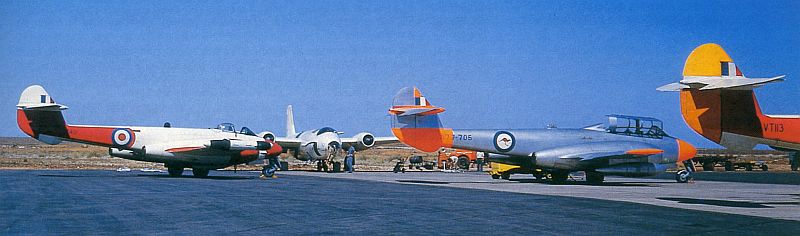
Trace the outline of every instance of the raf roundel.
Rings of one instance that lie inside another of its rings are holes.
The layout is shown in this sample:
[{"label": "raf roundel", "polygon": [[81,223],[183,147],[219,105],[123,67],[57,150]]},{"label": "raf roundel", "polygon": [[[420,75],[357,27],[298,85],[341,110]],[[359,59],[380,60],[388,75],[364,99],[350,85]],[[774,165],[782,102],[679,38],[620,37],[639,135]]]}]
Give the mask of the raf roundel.
[{"label": "raf roundel", "polygon": [[128,129],[127,129],[117,128],[119,129],[115,129],[112,133],[112,137],[113,144],[120,146],[124,146],[129,147],[133,144],[134,138],[135,138],[132,132]]},{"label": "raf roundel", "polygon": [[507,131],[498,131],[494,136],[494,145],[496,149],[497,150],[501,152],[507,152],[512,150],[515,144],[515,140],[514,135]]}]

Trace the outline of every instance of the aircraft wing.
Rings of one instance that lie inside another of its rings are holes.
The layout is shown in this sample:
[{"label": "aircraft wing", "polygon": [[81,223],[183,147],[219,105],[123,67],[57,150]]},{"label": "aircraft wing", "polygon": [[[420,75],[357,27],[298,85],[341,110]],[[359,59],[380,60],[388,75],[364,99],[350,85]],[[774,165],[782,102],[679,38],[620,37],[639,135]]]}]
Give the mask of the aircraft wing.
[{"label": "aircraft wing", "polygon": [[263,148],[261,142],[239,140],[219,139],[196,139],[194,140],[187,140],[146,146],[147,149],[163,150],[166,152],[177,154],[196,154],[200,155],[207,154],[234,153],[248,153],[254,151],[265,150],[258,148]]},{"label": "aircraft wing", "polygon": [[299,138],[287,137],[275,137],[274,141],[280,145],[285,148],[299,148],[301,145],[301,141]]},{"label": "aircraft wing", "polygon": [[[205,139],[199,139],[195,140],[189,140],[176,142],[166,143],[158,146],[162,146],[164,151],[172,153],[182,153],[197,152],[202,151],[209,148],[211,140]],[[149,145],[146,147],[152,147],[156,145]]]},{"label": "aircraft wing", "polygon": [[642,149],[633,149],[614,151],[593,152],[585,153],[569,154],[559,157],[562,159],[576,159],[580,161],[585,161],[597,159],[602,158],[606,158],[643,157],[663,153],[664,151],[660,149],[648,148],[644,148]]}]

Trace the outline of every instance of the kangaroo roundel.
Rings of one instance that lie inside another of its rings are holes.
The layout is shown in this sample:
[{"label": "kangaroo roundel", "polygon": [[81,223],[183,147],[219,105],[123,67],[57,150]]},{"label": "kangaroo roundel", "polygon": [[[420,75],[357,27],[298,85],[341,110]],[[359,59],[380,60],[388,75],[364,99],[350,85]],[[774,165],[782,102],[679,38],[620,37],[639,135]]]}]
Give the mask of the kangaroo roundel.
[{"label": "kangaroo roundel", "polygon": [[507,131],[498,131],[494,136],[494,145],[497,150],[501,152],[507,152],[512,150],[515,144],[515,139],[513,135],[509,132]]},{"label": "kangaroo roundel", "polygon": [[112,132],[112,140],[115,145],[122,146],[130,147],[132,145],[134,138],[133,134],[129,129],[125,129],[120,128],[116,129]]}]

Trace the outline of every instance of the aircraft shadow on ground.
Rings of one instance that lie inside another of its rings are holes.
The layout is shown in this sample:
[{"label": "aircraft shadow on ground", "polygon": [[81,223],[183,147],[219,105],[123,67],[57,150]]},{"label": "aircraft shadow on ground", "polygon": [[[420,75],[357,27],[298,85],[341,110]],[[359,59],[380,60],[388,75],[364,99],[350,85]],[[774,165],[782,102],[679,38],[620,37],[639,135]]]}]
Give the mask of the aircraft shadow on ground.
[{"label": "aircraft shadow on ground", "polygon": [[594,184],[578,181],[569,181],[561,183],[553,183],[545,180],[525,179],[510,179],[509,181],[503,182],[477,181],[440,181],[418,180],[396,180],[396,182],[405,183],[428,184],[446,185],[447,184],[500,184],[523,183],[535,183],[553,185],[574,185],[597,186],[611,186],[634,187],[659,187],[655,185],[663,182],[606,182],[599,184]]},{"label": "aircraft shadow on ground", "polygon": [[132,178],[130,177],[136,178],[140,177],[159,178],[185,179],[199,179],[222,180],[238,180],[253,179],[257,177],[239,176],[210,176],[203,178],[199,178],[188,175],[177,177],[172,177],[166,174],[147,174],[125,175],[77,175],[55,174],[41,174],[37,176],[44,177],[71,178]]},{"label": "aircraft shadow on ground", "polygon": [[563,182],[557,183],[551,182],[547,180],[527,179],[509,179],[509,181],[521,183],[536,183],[552,185],[570,185],[593,186],[608,186],[631,187],[659,187],[655,184],[673,183],[675,182],[612,182],[594,183],[590,183],[583,181],[574,180],[570,180]]},{"label": "aircraft shadow on ground", "polygon": [[196,177],[189,175],[185,175],[177,177],[173,177],[168,175],[164,175],[162,174],[156,175],[138,174],[137,177],[143,177],[160,178],[181,179],[199,179],[220,180],[240,180],[253,179],[257,177],[245,176],[214,176],[200,177]]},{"label": "aircraft shadow on ground", "polygon": [[768,205],[800,205],[800,202],[763,202],[741,201],[720,200],[716,199],[704,199],[688,198],[666,197],[659,197],[656,199],[671,201],[673,201],[684,204],[708,205],[728,207],[747,208],[775,208]]}]

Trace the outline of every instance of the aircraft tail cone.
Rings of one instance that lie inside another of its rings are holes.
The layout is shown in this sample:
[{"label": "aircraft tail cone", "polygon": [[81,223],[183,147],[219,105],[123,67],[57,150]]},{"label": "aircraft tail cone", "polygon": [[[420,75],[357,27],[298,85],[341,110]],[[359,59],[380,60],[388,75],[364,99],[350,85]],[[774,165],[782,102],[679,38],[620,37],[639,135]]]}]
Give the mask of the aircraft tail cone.
[{"label": "aircraft tail cone", "polygon": [[697,153],[697,149],[692,145],[682,140],[678,139],[677,138],[678,148],[678,162],[682,162],[688,160],[689,160],[695,157]]}]

